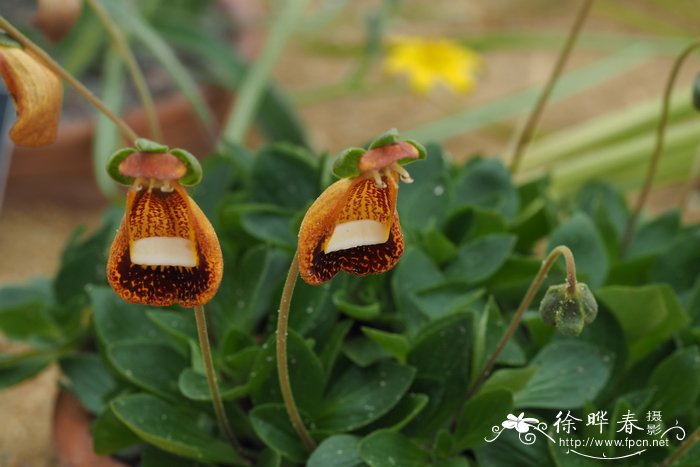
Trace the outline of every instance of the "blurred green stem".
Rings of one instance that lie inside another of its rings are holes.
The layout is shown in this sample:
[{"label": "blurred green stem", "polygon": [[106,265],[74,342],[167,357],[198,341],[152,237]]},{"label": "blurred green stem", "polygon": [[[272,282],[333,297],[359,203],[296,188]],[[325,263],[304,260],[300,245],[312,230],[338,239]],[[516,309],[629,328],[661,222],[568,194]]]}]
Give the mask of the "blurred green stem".
[{"label": "blurred green stem", "polygon": [[661,467],[670,467],[674,465],[676,461],[682,457],[687,451],[697,443],[700,442],[700,427],[699,427],[666,459],[661,465]]},{"label": "blurred green stem", "polygon": [[644,183],[634,209],[629,218],[623,235],[620,254],[623,258],[635,229],[640,214],[648,198],[664,144],[665,133],[668,121],[669,108],[672,91],[680,69],[687,58],[695,49],[700,47],[700,41],[696,41],[687,46],[676,59],[669,75],[662,100],[662,106],[656,133],[656,142],[652,153]]},{"label": "blurred green stem", "polygon": [[575,292],[577,287],[575,262],[573,254],[568,247],[561,245],[554,248],[544,260],[537,274],[526,293],[512,318],[508,327],[477,378],[467,393],[465,400],[467,400],[476,394],[478,390],[490,375],[492,370],[495,365],[497,360],[514,334],[518,327],[526,310],[527,310],[551,268],[560,255],[564,256],[566,262],[567,280],[568,285],[567,290],[571,293]]},{"label": "blurred green stem", "polygon": [[111,120],[119,128],[125,138],[129,141],[133,141],[139,138],[137,133],[121,118],[104,105],[101,100],[97,97],[71,74],[49,56],[46,52],[24,35],[2,16],[0,16],[0,28],[7,32],[11,37],[21,43],[25,49],[32,52],[48,68],[55,73],[72,87],[84,98],[91,104]]},{"label": "blurred green stem", "polygon": [[285,406],[293,426],[302,441],[311,452],[316,448],[316,444],[304,425],[303,421],[297,408],[291,386],[289,375],[287,355],[287,343],[288,325],[290,306],[299,270],[298,256],[295,251],[287,276],[280,301],[276,337],[276,347],[278,378]]},{"label": "blurred green stem", "polygon": [[517,173],[520,163],[529,143],[532,139],[541,115],[545,107],[550,95],[562,72],[584,23],[594,0],[583,0],[567,39],[558,57],[557,61],[553,70],[524,126],[517,140],[511,162],[510,169],[512,174]]},{"label": "blurred green stem", "polygon": [[251,122],[254,117],[259,103],[273,68],[281,53],[287,39],[294,28],[306,5],[309,0],[287,0],[286,5],[270,29],[265,46],[259,58],[250,66],[240,87],[237,92],[237,98],[228,117],[225,121],[220,140],[225,142],[238,144],[242,143]]},{"label": "blurred green stem", "polygon": [[99,0],[86,0],[99,20],[107,31],[117,52],[121,57],[128,69],[141,102],[145,110],[152,138],[156,141],[162,142],[163,137],[152,97],[144,76],[122,32],[102,5]]},{"label": "blurred green stem", "polygon": [[205,311],[203,305],[198,305],[193,308],[195,316],[201,353],[207,380],[212,398],[212,403],[219,427],[221,431],[238,454],[245,458],[244,451],[235,436],[230,426],[219,390],[211,352],[211,347],[208,334]]}]

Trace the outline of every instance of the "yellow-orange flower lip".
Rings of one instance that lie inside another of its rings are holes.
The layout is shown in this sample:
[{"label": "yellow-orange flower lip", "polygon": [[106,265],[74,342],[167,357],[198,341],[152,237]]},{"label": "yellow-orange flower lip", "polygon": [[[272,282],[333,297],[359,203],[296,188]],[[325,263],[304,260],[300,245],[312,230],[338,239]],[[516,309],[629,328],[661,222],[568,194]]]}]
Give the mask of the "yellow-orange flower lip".
[{"label": "yellow-orange flower lip", "polygon": [[110,250],[107,267],[108,281],[117,294],[125,300],[134,303],[158,306],[168,306],[176,303],[186,307],[201,305],[211,300],[219,287],[223,273],[222,253],[213,227],[194,201],[188,196],[180,180],[188,174],[188,164],[197,164],[172,153],[177,151],[154,145],[151,151],[138,152],[132,148],[116,152],[110,163],[110,175],[117,171],[119,180],[132,181],[127,197],[125,215]]},{"label": "yellow-orange flower lip", "polygon": [[408,184],[414,180],[400,164],[401,160],[418,159],[421,155],[415,145],[402,141],[374,146],[368,150],[354,149],[345,152],[336,167],[341,171],[358,171],[358,175],[341,179],[330,186],[321,194],[308,210],[300,227],[298,243],[299,272],[303,280],[312,285],[317,285],[329,280],[341,270],[357,275],[376,274],[383,273],[394,267],[405,249],[396,206],[399,178]]}]

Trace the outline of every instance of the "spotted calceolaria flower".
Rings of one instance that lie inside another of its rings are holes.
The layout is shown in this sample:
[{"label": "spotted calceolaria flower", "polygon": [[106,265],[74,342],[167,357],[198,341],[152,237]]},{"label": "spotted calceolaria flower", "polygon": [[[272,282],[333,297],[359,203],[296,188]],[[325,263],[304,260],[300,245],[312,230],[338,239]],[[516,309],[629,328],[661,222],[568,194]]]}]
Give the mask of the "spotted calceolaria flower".
[{"label": "spotted calceolaria flower", "polygon": [[0,74],[15,105],[17,115],[17,119],[10,132],[10,137],[15,144],[30,147],[46,145],[54,142],[57,135],[63,97],[63,90],[61,80],[39,60],[33,55],[23,49],[19,44],[4,33],[0,33]]},{"label": "spotted calceolaria flower", "polygon": [[182,185],[192,185],[201,181],[201,169],[195,157],[181,149],[171,149],[144,139],[138,139],[134,148],[122,149],[111,156],[107,170],[117,182],[130,186],[127,197],[125,214],[109,252],[107,274],[110,285],[121,298],[132,303],[167,306],[177,303],[186,307],[201,305],[211,300],[218,288],[223,275],[223,259],[217,236],[211,224],[197,205],[188,195]]},{"label": "spotted calceolaria flower", "polygon": [[396,206],[399,180],[409,183],[413,181],[403,165],[425,157],[425,151],[418,143],[408,140],[400,142],[396,130],[390,130],[372,143],[368,149],[354,148],[344,151],[336,161],[333,173],[342,178],[329,186],[316,200],[308,210],[301,224],[298,240],[298,253],[300,274],[303,280],[312,285],[323,284],[341,270],[357,275],[376,274],[385,272],[393,267],[403,253],[404,244]]}]

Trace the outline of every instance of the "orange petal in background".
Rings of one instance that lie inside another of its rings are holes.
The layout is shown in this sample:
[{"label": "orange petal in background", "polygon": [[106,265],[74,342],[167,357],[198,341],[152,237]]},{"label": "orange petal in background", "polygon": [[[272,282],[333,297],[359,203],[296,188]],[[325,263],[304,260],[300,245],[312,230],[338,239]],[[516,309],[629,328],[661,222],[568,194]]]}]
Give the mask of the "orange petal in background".
[{"label": "orange petal in background", "polygon": [[[128,302],[160,306],[167,306],[178,303],[186,307],[204,304],[213,298],[221,282],[223,271],[223,259],[216,233],[208,220],[196,204],[179,184],[173,182],[174,192],[164,192],[159,189],[149,190],[143,187],[140,191],[129,190],[126,213],[110,250],[107,269],[109,283],[118,295]],[[160,246],[154,247],[150,241],[155,241]],[[162,249],[173,248],[170,252]]]},{"label": "orange petal in background", "polygon": [[46,145],[54,142],[56,138],[61,109],[63,90],[60,79],[52,72],[31,55],[20,48],[0,46],[0,73],[4,80],[9,93],[14,101],[18,118],[10,133],[10,137],[17,145],[28,146],[37,146]]},{"label": "orange petal in background", "polygon": [[[384,176],[383,180],[387,184],[387,188],[379,188],[371,178],[361,177],[353,179],[342,179],[327,188],[308,210],[300,229],[298,251],[301,277],[309,284],[318,285],[330,279],[341,269],[356,275],[385,272],[394,266],[403,252],[404,245],[396,208],[397,185]],[[336,240],[336,234],[355,221],[373,221],[369,237],[360,235],[356,243],[350,243],[346,235],[341,243]]]}]

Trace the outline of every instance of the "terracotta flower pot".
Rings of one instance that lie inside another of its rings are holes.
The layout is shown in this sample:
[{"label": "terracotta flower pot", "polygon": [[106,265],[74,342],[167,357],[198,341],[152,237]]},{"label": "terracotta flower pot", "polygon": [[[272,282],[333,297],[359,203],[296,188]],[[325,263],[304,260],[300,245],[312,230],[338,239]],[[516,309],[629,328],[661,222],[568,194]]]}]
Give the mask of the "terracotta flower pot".
[{"label": "terracotta flower pot", "polygon": [[73,395],[66,391],[60,391],[56,400],[53,418],[53,443],[60,467],[127,467],[127,465],[110,457],[97,455],[93,450],[93,443],[90,428],[92,418]]}]

